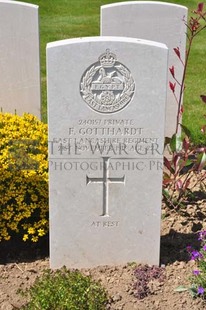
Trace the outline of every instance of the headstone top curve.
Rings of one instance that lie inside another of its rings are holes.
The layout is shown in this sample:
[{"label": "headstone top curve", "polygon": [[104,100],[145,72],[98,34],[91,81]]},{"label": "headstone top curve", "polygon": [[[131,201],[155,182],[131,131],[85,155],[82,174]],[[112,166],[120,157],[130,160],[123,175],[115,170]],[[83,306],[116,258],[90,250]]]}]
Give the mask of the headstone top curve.
[{"label": "headstone top curve", "polygon": [[126,2],[119,2],[103,5],[102,4],[101,9],[109,7],[125,6],[132,5],[140,4],[149,5],[155,5],[153,6],[161,5],[165,7],[167,6],[170,7],[179,8],[183,8],[187,10],[189,9],[185,6],[177,4],[170,3],[158,1],[128,1]]},{"label": "headstone top curve", "polygon": [[40,78],[39,27],[39,6],[27,3],[16,1],[0,0],[0,38],[1,42],[0,46],[1,64],[1,74],[4,78],[0,79],[0,108],[5,113],[14,113],[18,115],[23,115],[23,113],[29,113],[34,115],[41,119],[41,101]]},{"label": "headstone top curve", "polygon": [[88,42],[104,42],[108,41],[115,42],[120,42],[137,43],[145,45],[149,45],[159,47],[167,50],[168,49],[166,45],[166,44],[149,40],[139,39],[135,38],[123,37],[102,36],[100,37],[91,37],[77,38],[62,40],[57,41],[48,43],[47,45],[47,49],[51,49],[50,48],[62,46],[70,44],[74,44],[79,43],[79,44]]},{"label": "headstone top curve", "polygon": [[2,0],[0,0],[0,1],[0,5],[3,4],[19,5],[27,7],[32,7],[30,8],[38,9],[39,7],[39,6],[34,4],[21,2],[19,1]]}]

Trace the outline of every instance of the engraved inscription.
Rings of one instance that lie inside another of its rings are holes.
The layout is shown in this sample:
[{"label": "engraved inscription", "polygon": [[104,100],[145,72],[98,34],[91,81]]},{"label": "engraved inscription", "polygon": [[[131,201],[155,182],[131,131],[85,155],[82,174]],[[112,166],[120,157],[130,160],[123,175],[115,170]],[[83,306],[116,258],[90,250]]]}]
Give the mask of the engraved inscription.
[{"label": "engraved inscription", "polygon": [[98,221],[94,221],[93,223],[92,221],[91,227],[100,228],[100,227],[107,228],[114,228],[119,226],[119,221],[102,221],[104,222]]},{"label": "engraved inscription", "polygon": [[147,130],[135,122],[134,119],[113,119],[109,118],[95,119],[89,118],[91,119],[78,119],[77,122],[72,124],[73,126],[69,127],[65,136],[61,138],[53,138],[53,140],[49,142],[49,150],[51,155],[58,154],[62,157],[77,156],[84,156],[101,155],[101,157],[111,157],[124,155],[124,157],[145,156],[158,160],[160,155],[162,155],[164,147],[163,143],[161,143],[158,137],[153,135],[149,137]]},{"label": "engraved inscription", "polygon": [[118,62],[115,54],[111,53],[109,49],[107,49],[106,52],[99,57],[99,61],[91,65],[82,76],[80,84],[80,93],[83,99],[88,105],[89,107],[98,112],[103,113],[114,113],[121,110],[127,106],[131,100],[134,94],[135,87],[135,83],[133,78],[128,68],[119,62]]},{"label": "engraved inscription", "polygon": [[109,216],[109,207],[108,202],[109,194],[108,196],[109,188],[109,184],[114,183],[120,183],[125,184],[125,176],[118,178],[110,178],[109,175],[109,157],[103,157],[103,178],[91,178],[87,176],[86,177],[86,183],[87,185],[91,183],[102,183],[103,185],[103,212],[102,216]]}]

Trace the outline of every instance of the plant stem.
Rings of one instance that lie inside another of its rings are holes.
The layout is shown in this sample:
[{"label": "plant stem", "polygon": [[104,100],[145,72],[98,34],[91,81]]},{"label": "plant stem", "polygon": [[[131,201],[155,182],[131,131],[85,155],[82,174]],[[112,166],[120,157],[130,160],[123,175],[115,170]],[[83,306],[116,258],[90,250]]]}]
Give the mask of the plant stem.
[{"label": "plant stem", "polygon": [[187,68],[189,57],[191,49],[192,42],[194,37],[192,35],[191,38],[189,40],[189,44],[188,49],[186,53],[186,57],[185,62],[183,73],[182,81],[180,91],[178,106],[177,117],[176,127],[176,131],[175,133],[177,134],[179,127],[179,123],[181,107],[183,93],[184,91],[184,87]]}]

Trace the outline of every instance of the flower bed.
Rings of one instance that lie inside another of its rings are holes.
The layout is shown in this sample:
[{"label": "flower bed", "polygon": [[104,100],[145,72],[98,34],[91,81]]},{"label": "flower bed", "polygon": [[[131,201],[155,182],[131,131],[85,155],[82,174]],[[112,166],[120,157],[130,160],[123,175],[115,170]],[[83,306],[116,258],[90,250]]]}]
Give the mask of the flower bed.
[{"label": "flower bed", "polygon": [[38,120],[37,118],[29,114],[25,114],[22,116],[13,115],[8,113],[0,113],[0,204],[0,240],[9,240],[13,234],[17,234],[21,236],[24,241],[29,240],[37,242],[39,238],[48,232],[48,183],[47,138],[47,125]]}]

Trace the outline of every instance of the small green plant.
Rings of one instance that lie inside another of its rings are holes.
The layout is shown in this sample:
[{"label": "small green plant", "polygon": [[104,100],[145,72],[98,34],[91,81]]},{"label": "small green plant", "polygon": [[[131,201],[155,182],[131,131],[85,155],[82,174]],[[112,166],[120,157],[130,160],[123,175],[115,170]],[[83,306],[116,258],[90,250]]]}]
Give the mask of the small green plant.
[{"label": "small green plant", "polygon": [[194,199],[194,189],[197,193],[199,189],[201,191],[206,191],[206,173],[204,169],[206,166],[206,148],[193,146],[190,139],[190,134],[187,129],[182,126],[183,130],[187,133],[184,137],[174,135],[169,142],[169,146],[172,153],[171,159],[164,158],[164,168],[163,191],[163,200],[170,209],[174,209],[178,210],[182,206],[189,200]]},{"label": "small green plant", "polygon": [[82,275],[79,271],[69,271],[64,267],[61,269],[56,271],[46,270],[42,276],[42,277],[37,279],[32,287],[27,291],[30,296],[30,302],[25,306],[21,309],[28,310],[99,310],[105,310],[109,299],[105,289],[101,287],[100,283],[93,281],[90,277]]}]

